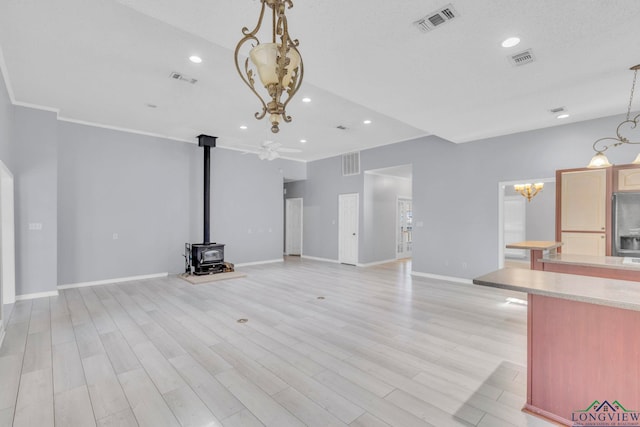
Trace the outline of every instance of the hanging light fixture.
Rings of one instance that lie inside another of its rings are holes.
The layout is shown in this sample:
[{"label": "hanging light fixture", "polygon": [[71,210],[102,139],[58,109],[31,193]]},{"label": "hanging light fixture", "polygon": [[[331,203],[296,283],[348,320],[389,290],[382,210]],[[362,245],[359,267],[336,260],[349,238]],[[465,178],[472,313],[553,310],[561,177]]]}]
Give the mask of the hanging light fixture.
[{"label": "hanging light fixture", "polygon": [[[234,57],[237,70],[244,82],[259,99],[262,105],[262,111],[255,114],[256,119],[260,120],[268,114],[272,127],[272,133],[278,133],[280,121],[291,122],[292,118],[286,114],[286,106],[298,90],[302,82],[304,71],[302,58],[297,48],[299,44],[298,40],[290,38],[285,10],[293,7],[293,0],[261,0],[262,6],[256,27],[251,31],[245,27],[241,30],[244,36],[237,44]],[[272,24],[271,41],[267,43],[261,43],[258,37],[267,6],[272,10]],[[244,70],[241,70],[239,54],[241,47],[248,42],[253,44],[248,57],[244,62]],[[258,76],[268,95],[268,102],[263,98],[255,87],[255,73],[254,68],[250,67],[250,61],[257,72]]]},{"label": "hanging light fixture", "polygon": [[[607,149],[627,144],[640,144],[640,141],[631,141],[621,133],[625,128],[632,130],[638,126],[640,119],[640,113],[631,119],[631,115],[632,104],[638,71],[640,68],[640,64],[630,68],[634,73],[626,119],[617,126],[616,131],[616,136],[601,138],[594,142],[593,148],[596,153],[589,163],[588,168],[602,168],[612,166],[604,153]],[[640,164],[640,153],[632,163],[635,164]]]},{"label": "hanging light fixture", "polygon": [[524,184],[518,184],[514,185],[514,190],[519,193],[526,198],[529,202],[544,188],[544,183],[540,182],[541,183],[537,183],[531,184],[530,183]]}]

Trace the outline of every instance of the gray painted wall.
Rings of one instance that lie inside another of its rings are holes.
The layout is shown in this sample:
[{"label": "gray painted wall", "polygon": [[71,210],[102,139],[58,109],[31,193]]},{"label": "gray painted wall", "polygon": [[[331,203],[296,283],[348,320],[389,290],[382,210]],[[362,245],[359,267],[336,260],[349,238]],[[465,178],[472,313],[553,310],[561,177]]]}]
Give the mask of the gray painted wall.
[{"label": "gray painted wall", "polygon": [[[201,243],[203,238],[203,149],[193,144],[64,122],[60,122],[59,189],[59,219],[60,236],[58,248],[60,261],[59,284],[68,284],[165,272],[176,273],[184,270],[184,242]],[[244,155],[237,151],[213,148],[211,165],[211,240],[226,244],[225,260],[235,263],[258,262],[282,258],[283,212],[282,208],[283,178],[285,171],[293,176],[304,176],[295,162],[280,159],[272,162],[260,161],[255,155]]]},{"label": "gray painted wall", "polygon": [[[334,260],[338,260],[338,194],[359,193],[362,203],[363,175],[342,176],[341,156],[307,163],[307,180],[300,183],[291,183],[287,185],[287,198],[303,197],[303,251],[305,255]],[[360,210],[360,235],[362,236],[365,222],[362,220],[363,210],[361,205]],[[363,254],[363,241],[361,239],[358,253]]]},{"label": "gray painted wall", "polygon": [[196,150],[195,145],[157,138],[59,121],[59,172],[58,189],[59,193],[58,214],[59,235],[58,246],[59,259],[58,284],[67,284],[165,272],[179,272],[183,267],[184,244],[190,237],[190,222],[195,215],[194,202],[195,195],[190,186],[192,170],[190,162]]},{"label": "gray painted wall", "polygon": [[555,219],[556,189],[555,182],[545,183],[545,188],[529,203],[527,203],[527,208],[526,213],[527,217],[526,224],[526,239],[529,240],[555,241]]},{"label": "gray painted wall", "polygon": [[[283,206],[284,166],[287,162],[298,163],[281,159],[273,161],[261,161],[254,155],[243,155],[238,151],[215,149],[212,155],[212,201],[211,214],[212,238],[227,245],[225,249],[225,258],[231,263],[244,263],[274,260],[281,260],[283,256],[284,213]],[[198,151],[198,159],[202,155]]]},{"label": "gray painted wall", "polygon": [[360,262],[364,264],[396,259],[396,247],[397,231],[396,222],[398,197],[411,198],[411,180],[388,176],[383,176],[364,173],[364,197],[361,203],[364,209],[363,215],[364,227],[362,251],[360,255]]},{"label": "gray painted wall", "polygon": [[[15,107],[14,140],[11,145],[12,157],[12,171],[14,176],[15,206],[16,276],[16,295],[21,295],[55,291],[57,287],[57,201],[58,151],[56,114],[51,112],[21,107]],[[30,224],[41,225],[41,229],[37,230],[29,229]]]},{"label": "gray painted wall", "polygon": [[[454,144],[434,136],[363,151],[361,155],[361,169],[366,170],[411,163],[413,167],[414,239],[413,254],[413,271],[463,278],[471,278],[497,268],[498,220],[498,206],[497,183],[533,177],[553,177],[556,169],[584,167],[593,154],[591,146],[594,140],[612,134],[624,116],[620,115],[461,144]],[[332,222],[337,216],[337,194],[355,192],[363,193],[362,175],[351,177],[340,177],[340,157],[308,163],[308,181],[289,192],[305,199],[304,230],[305,255],[337,259],[337,225]],[[635,147],[619,147],[607,153],[612,162],[622,164],[631,162],[637,153]]]}]

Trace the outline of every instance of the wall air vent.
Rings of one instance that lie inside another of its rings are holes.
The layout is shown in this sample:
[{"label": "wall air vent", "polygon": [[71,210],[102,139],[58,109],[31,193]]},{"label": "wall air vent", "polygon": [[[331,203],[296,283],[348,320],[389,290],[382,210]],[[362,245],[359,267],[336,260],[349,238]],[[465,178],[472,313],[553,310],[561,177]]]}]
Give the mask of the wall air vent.
[{"label": "wall air vent", "polygon": [[524,51],[513,55],[508,56],[510,63],[515,66],[520,66],[528,64],[534,62],[535,58],[533,53],[531,49],[528,49]]},{"label": "wall air vent", "polygon": [[428,32],[437,27],[448,22],[453,19],[459,16],[457,12],[450,3],[435,11],[434,11],[414,22],[414,25],[422,32]]},{"label": "wall air vent", "polygon": [[199,80],[185,76],[180,73],[176,72],[171,72],[170,76],[169,77],[174,80],[182,81],[187,83],[194,84]]},{"label": "wall air vent", "polygon": [[360,152],[351,152],[353,153],[342,154],[342,172],[343,176],[357,175],[360,174]]}]

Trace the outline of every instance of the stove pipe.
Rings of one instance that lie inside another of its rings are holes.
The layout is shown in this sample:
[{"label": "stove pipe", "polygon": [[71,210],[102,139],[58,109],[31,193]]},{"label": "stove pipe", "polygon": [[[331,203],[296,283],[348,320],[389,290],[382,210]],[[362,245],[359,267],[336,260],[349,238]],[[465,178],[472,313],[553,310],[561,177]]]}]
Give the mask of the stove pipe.
[{"label": "stove pipe", "polygon": [[198,145],[204,148],[204,186],[204,205],[203,238],[203,244],[210,244],[210,150],[212,147],[216,148],[216,143],[217,137],[202,134],[198,136]]}]

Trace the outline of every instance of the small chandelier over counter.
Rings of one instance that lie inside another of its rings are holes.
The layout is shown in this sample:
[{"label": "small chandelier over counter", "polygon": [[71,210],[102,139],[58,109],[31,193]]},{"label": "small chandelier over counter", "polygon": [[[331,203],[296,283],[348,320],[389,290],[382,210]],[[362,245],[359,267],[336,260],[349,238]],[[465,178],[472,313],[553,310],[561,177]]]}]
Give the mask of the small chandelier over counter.
[{"label": "small chandelier over counter", "polygon": [[[631,141],[621,133],[627,130],[633,130],[638,126],[640,119],[640,113],[631,119],[631,111],[638,70],[640,70],[640,64],[630,68],[634,73],[626,120],[620,123],[616,129],[616,136],[601,138],[594,142],[593,148],[596,153],[589,163],[588,168],[603,168],[612,166],[604,153],[608,149],[612,147],[617,147],[626,144],[640,144],[640,141]],[[640,153],[632,163],[633,164],[640,164]]]},{"label": "small chandelier over counter", "polygon": [[[286,114],[286,106],[298,90],[303,80],[304,68],[301,56],[297,48],[299,44],[298,40],[290,38],[285,10],[293,7],[293,0],[261,0],[262,5],[257,25],[251,32],[246,26],[241,30],[244,36],[237,44],[234,57],[237,70],[244,82],[259,99],[262,105],[262,112],[256,112],[255,117],[259,120],[269,114],[272,133],[278,133],[280,121],[291,122],[292,118]],[[272,10],[272,30],[270,43],[261,43],[258,37],[267,6]],[[241,70],[239,54],[241,47],[248,42],[252,42],[253,46],[248,57],[244,62],[244,70]],[[255,70],[249,65],[250,61],[257,71],[258,76],[267,93],[270,100],[266,102],[255,87]]]},{"label": "small chandelier over counter", "polygon": [[524,184],[518,184],[514,185],[514,190],[519,193],[526,198],[531,203],[532,198],[536,196],[544,187],[544,183],[540,182],[541,183],[537,183],[531,184],[530,183]]}]

